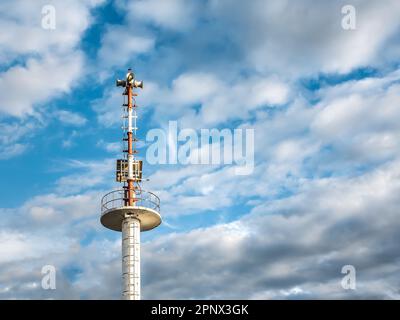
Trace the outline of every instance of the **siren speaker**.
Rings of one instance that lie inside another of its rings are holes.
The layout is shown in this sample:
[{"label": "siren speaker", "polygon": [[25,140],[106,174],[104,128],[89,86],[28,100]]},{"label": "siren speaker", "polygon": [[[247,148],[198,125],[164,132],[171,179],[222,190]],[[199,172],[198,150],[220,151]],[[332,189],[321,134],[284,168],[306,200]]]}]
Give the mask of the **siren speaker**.
[{"label": "siren speaker", "polygon": [[143,89],[143,81],[133,80],[133,87],[135,88],[139,88]]},{"label": "siren speaker", "polygon": [[116,86],[119,87],[124,87],[126,86],[126,82],[125,80],[121,80],[117,79],[116,82]]}]

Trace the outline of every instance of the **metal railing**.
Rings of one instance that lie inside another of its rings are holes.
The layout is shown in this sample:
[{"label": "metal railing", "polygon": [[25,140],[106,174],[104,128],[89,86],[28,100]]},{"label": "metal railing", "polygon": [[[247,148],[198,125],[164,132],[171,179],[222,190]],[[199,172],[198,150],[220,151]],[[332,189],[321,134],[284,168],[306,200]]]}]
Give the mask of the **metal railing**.
[{"label": "metal railing", "polygon": [[[126,206],[126,191],[123,189],[119,189],[110,192],[103,196],[101,203],[101,212],[102,214],[107,211],[113,209],[120,208]],[[138,206],[152,209],[158,212],[160,211],[160,200],[154,193],[143,190],[136,190],[135,195],[134,206]]]}]

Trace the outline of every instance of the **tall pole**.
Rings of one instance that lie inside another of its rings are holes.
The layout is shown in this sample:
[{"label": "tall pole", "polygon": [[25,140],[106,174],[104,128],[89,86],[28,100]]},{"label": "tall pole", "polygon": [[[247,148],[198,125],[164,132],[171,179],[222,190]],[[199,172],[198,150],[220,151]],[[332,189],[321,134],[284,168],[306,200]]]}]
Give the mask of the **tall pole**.
[{"label": "tall pole", "polygon": [[127,149],[124,143],[124,158],[117,160],[116,181],[124,183],[123,189],[115,190],[106,194],[102,199],[101,204],[101,223],[106,227],[115,231],[122,231],[122,273],[123,287],[122,298],[128,300],[139,300],[141,297],[140,287],[141,283],[140,278],[140,232],[154,229],[161,224],[160,207],[160,201],[158,197],[152,193],[145,191],[141,188],[142,174],[142,161],[136,159],[137,126],[136,103],[134,97],[138,95],[133,92],[133,88],[143,88],[143,82],[136,80],[131,69],[129,69],[125,80],[116,80],[117,87],[124,87],[123,95],[128,97],[127,102],[123,104],[127,112],[123,117],[128,119],[128,127],[124,119],[124,135],[123,140],[127,142]]},{"label": "tall pole", "polygon": [[[122,245],[123,293],[123,299],[130,300],[140,300],[140,221],[135,217],[130,214],[126,214],[122,223]],[[136,118],[134,127],[133,122],[133,108],[132,104],[133,96],[133,88],[131,83],[127,81],[126,87],[128,99],[127,108],[128,113],[127,148],[128,175],[127,180],[127,195],[126,206],[135,206],[136,192],[134,182],[134,176],[133,172],[134,164],[133,131],[134,129],[136,134]]]},{"label": "tall pole", "polygon": [[123,299],[128,300],[140,300],[140,225],[140,221],[131,215],[126,215],[122,223],[122,249],[123,271],[122,269],[123,277]]}]

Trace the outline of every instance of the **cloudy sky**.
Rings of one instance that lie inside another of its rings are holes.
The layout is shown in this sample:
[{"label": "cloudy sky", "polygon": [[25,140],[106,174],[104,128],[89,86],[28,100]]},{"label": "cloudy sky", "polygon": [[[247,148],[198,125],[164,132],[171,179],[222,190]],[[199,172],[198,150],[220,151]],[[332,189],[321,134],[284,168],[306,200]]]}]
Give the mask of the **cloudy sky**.
[{"label": "cloudy sky", "polygon": [[[144,141],[148,130],[156,128],[167,129],[169,121],[177,121],[180,129],[254,129],[254,172],[238,176],[233,165],[148,164],[145,158],[147,142],[141,144],[141,155],[145,161],[146,187],[161,197],[162,226],[142,235],[142,290],[144,299],[336,299],[365,298],[400,299],[400,121],[400,2],[396,0],[348,0],[322,1],[300,0],[256,0],[247,2],[231,0],[167,0],[130,1],[124,0],[6,1],[0,4],[0,298],[111,299],[120,299],[121,288],[120,234],[103,228],[99,221],[101,195],[119,186],[114,180],[114,161],[120,154],[122,95],[113,82],[132,66],[138,78],[145,81],[145,88],[138,97],[140,123],[139,135]],[[57,270],[57,290],[43,290],[41,268],[52,264]],[[356,271],[356,290],[345,290],[341,284],[344,265],[353,265]],[[352,5],[356,12],[355,29],[343,28],[342,7]],[[46,4],[55,9],[55,30],[44,24]]]}]

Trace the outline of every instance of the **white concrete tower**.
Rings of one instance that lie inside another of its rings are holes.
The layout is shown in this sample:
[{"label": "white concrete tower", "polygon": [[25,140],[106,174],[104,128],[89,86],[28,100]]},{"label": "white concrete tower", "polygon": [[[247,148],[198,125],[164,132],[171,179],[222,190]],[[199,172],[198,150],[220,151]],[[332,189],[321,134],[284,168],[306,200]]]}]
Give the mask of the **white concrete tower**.
[{"label": "white concrete tower", "polygon": [[136,159],[137,151],[136,146],[137,140],[137,115],[136,111],[137,107],[135,99],[137,94],[133,92],[133,88],[143,88],[143,82],[136,80],[132,71],[129,69],[125,80],[116,80],[116,86],[125,88],[123,95],[127,97],[127,102],[123,104],[124,115],[123,135],[124,155],[123,159],[118,159],[116,169],[116,180],[124,184],[123,189],[119,189],[109,192],[102,198],[101,205],[101,223],[106,227],[112,230],[118,231],[122,231],[122,264],[123,286],[122,298],[128,300],[140,300],[141,295],[140,290],[141,283],[140,278],[140,232],[153,229],[161,224],[160,207],[160,203],[159,199],[156,195],[141,188],[142,178],[142,161]]}]

